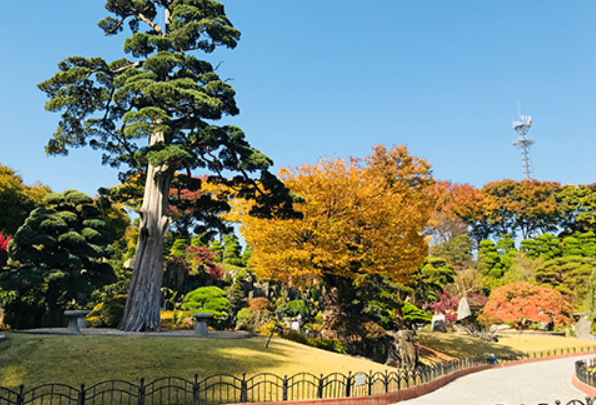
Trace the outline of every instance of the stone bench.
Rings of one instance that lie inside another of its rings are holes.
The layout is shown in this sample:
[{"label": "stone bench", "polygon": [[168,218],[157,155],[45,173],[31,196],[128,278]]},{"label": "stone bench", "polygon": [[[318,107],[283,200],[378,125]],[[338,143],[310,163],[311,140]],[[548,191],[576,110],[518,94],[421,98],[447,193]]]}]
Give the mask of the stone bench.
[{"label": "stone bench", "polygon": [[80,328],[81,324],[85,325],[85,317],[91,311],[85,310],[65,310],[64,313],[64,317],[66,317],[68,321],[68,324],[66,332],[72,334],[82,334]]},{"label": "stone bench", "polygon": [[194,334],[196,335],[203,336],[207,336],[208,334],[207,320],[212,318],[212,315],[208,313],[194,313],[193,316],[195,318],[196,322],[194,328]]}]

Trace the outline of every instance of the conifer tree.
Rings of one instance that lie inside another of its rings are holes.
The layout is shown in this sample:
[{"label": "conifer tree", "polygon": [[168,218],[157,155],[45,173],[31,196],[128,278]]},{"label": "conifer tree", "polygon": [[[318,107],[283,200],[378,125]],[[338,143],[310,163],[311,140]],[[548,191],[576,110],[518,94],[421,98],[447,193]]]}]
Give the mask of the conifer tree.
[{"label": "conifer tree", "polygon": [[109,258],[113,250],[109,244],[107,235],[108,223],[100,217],[100,212],[89,196],[74,190],[70,190],[63,193],[51,193],[45,197],[43,206],[34,210],[15,234],[8,246],[9,263],[6,268],[0,271],[0,291],[4,290],[5,294],[0,294],[0,301],[13,319],[10,323],[17,327],[61,326],[62,312],[66,304],[85,304],[91,293],[97,288],[117,281],[114,271],[105,259]]},{"label": "conifer tree", "polygon": [[[116,167],[125,164],[130,172],[141,172],[146,179],[142,206],[139,211],[141,222],[134,268],[124,316],[120,328],[133,331],[160,330],[160,290],[163,267],[163,239],[171,224],[167,214],[170,187],[176,176],[179,189],[201,181],[192,177],[192,169],[204,169],[238,190],[242,198],[253,198],[256,202],[251,209],[254,215],[293,214],[290,195],[281,182],[267,170],[273,161],[248,144],[242,130],[234,126],[216,126],[213,121],[239,113],[233,88],[218,76],[211,64],[192,55],[196,51],[211,52],[220,46],[235,48],[241,34],[226,17],[223,5],[212,0],[107,0],[105,7],[112,15],[101,20],[98,25],[107,36],[121,33],[127,25],[133,34],[124,41],[124,51],[131,59],[124,58],[109,62],[100,57],[85,58],[78,56],[69,57],[59,64],[59,72],[38,86],[50,98],[45,109],[62,113],[58,128],[45,149],[48,154],[66,155],[71,147],[90,146],[104,151],[103,163]],[[239,172],[233,179],[223,180],[223,171]],[[258,186],[250,175],[260,172]]]}]

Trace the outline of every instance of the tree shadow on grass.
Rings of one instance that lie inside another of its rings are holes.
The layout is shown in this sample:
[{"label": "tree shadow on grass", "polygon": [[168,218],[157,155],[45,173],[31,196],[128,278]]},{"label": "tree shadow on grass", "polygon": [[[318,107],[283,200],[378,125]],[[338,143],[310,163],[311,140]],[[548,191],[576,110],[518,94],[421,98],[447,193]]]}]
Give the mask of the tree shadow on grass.
[{"label": "tree shadow on grass", "polygon": [[509,347],[485,341],[479,338],[469,336],[435,333],[423,333],[418,335],[416,340],[420,343],[433,349],[457,358],[463,358],[481,356],[487,356],[494,353],[497,358],[512,360],[511,359],[521,358],[524,354],[523,352]]},{"label": "tree shadow on grass", "polygon": [[[106,380],[120,379],[138,384],[141,377],[147,382],[163,377],[172,376],[193,380],[196,373],[200,380],[216,374],[229,374],[240,378],[244,372],[249,377],[259,373],[268,372],[282,376],[305,372],[316,374],[350,370],[354,372],[359,360],[323,353],[317,349],[274,338],[266,349],[267,336],[258,336],[246,339],[201,339],[161,337],[34,335],[9,333],[9,342],[3,342],[0,348],[0,386],[16,388],[21,384],[30,387],[48,383],[61,383],[76,387],[83,383],[87,386]],[[18,365],[18,374],[13,371]]]}]

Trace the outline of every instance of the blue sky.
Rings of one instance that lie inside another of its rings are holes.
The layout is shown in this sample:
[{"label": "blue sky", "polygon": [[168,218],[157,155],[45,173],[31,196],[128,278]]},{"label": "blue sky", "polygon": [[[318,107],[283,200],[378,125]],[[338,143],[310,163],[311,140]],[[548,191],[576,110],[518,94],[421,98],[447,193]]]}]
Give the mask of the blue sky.
[{"label": "blue sky", "polygon": [[[596,1],[424,1],[372,0],[368,1],[310,0],[295,1],[231,0],[224,2],[229,17],[243,35],[236,50],[219,50],[203,57],[215,64],[222,62],[218,73],[235,87],[241,115],[224,120],[242,127],[251,143],[271,157],[278,166],[294,166],[326,156],[337,157],[364,156],[374,144],[407,144],[411,153],[426,158],[434,167],[435,178],[481,186],[490,181],[506,178],[521,179],[520,156],[512,144],[517,134],[510,128],[520,99],[522,113],[533,116],[533,128],[529,135],[537,141],[532,150],[535,178],[576,184],[596,182],[595,136],[596,78]],[[56,127],[59,115],[44,111],[45,96],[35,86],[55,73],[59,62],[70,55],[101,56],[110,61],[120,57],[124,35],[106,38],[95,24],[106,15],[102,1],[61,0],[55,1],[1,1],[0,49],[3,61],[0,65],[0,162],[17,170],[28,184],[40,181],[58,191],[75,188],[93,195],[100,186],[117,185],[117,170],[101,166],[101,153],[86,148],[73,150],[68,157],[45,157],[44,147]]]}]

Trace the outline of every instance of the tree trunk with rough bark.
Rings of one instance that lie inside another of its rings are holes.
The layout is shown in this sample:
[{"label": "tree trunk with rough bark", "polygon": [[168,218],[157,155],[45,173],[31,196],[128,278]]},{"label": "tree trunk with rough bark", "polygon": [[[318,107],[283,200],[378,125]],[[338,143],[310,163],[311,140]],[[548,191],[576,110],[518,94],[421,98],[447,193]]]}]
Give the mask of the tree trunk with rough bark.
[{"label": "tree trunk with rough bark", "polygon": [[[160,311],[161,294],[160,290],[163,274],[163,241],[171,222],[167,215],[169,192],[175,169],[168,165],[154,166],[149,163],[142,207],[139,213],[141,221],[134,266],[132,273],[128,297],[126,303],[124,315],[119,325],[119,329],[130,331],[157,331],[161,330]],[[158,133],[155,137],[159,137]]]},{"label": "tree trunk with rough bark", "polygon": [[[396,318],[395,321],[395,329],[398,330],[403,330],[404,326],[404,322],[402,308],[401,306],[398,306],[395,311]],[[398,289],[397,294],[398,298],[402,301],[405,301],[406,297],[406,296],[403,291],[399,290]]]},{"label": "tree trunk with rough bark", "polygon": [[342,316],[343,312],[340,302],[340,298],[350,285],[350,280],[341,276],[329,275],[324,275],[325,290],[325,294],[323,298],[324,303],[323,316],[323,322],[320,333],[323,338],[330,339],[337,339],[337,333],[335,327]]}]

